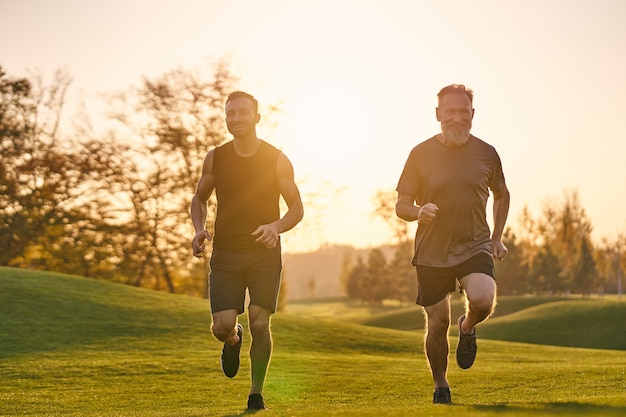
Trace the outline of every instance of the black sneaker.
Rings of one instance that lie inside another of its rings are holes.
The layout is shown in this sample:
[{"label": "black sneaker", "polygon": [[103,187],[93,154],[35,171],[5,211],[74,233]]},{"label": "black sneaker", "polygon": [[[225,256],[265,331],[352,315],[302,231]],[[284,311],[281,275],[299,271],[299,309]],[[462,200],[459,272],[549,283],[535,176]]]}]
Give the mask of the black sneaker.
[{"label": "black sneaker", "polygon": [[264,400],[261,394],[250,394],[248,398],[247,409],[248,410],[263,410],[267,409],[266,404],[265,406]]},{"label": "black sneaker", "polygon": [[222,352],[221,361],[221,365],[224,373],[227,377],[232,378],[237,374],[239,368],[240,362],[240,352],[242,344],[243,336],[243,327],[238,322],[237,327],[237,333],[239,337],[238,343],[233,346],[225,342]]},{"label": "black sneaker", "polygon": [[436,404],[447,404],[451,403],[451,395],[449,387],[439,387],[434,391],[433,398],[433,403]]},{"label": "black sneaker", "polygon": [[467,369],[473,365],[477,353],[476,336],[476,330],[474,327],[472,334],[465,334],[462,329],[461,325],[465,318],[465,314],[458,318],[459,334],[459,339],[456,351],[456,359],[460,368]]}]

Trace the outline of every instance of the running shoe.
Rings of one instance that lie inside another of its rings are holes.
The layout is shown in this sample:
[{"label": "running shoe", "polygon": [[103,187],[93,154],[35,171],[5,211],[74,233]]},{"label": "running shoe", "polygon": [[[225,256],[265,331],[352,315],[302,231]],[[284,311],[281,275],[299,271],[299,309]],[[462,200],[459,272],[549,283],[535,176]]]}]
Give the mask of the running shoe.
[{"label": "running shoe", "polygon": [[433,403],[436,404],[447,404],[451,403],[451,395],[449,387],[439,387],[434,391],[433,398]]},{"label": "running shoe", "polygon": [[248,398],[247,409],[250,410],[263,410],[267,409],[266,404],[265,406],[264,400],[261,394],[250,394]]},{"label": "running shoe", "polygon": [[456,359],[460,368],[467,369],[473,365],[477,353],[476,334],[476,329],[474,328],[471,334],[464,333],[461,326],[465,318],[465,314],[458,318],[459,334],[459,339],[456,351]]},{"label": "running shoe", "polygon": [[222,352],[221,361],[221,365],[224,373],[227,377],[232,378],[237,374],[240,364],[240,352],[242,344],[243,336],[243,327],[238,322],[237,327],[237,333],[239,337],[239,341],[234,345],[230,345],[229,343],[225,342]]}]

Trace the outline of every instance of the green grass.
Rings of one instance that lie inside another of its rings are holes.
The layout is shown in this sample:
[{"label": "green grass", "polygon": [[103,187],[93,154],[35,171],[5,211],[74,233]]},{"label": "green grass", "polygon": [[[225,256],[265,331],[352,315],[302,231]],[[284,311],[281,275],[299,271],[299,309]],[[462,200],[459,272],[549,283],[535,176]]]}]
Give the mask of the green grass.
[{"label": "green grass", "polygon": [[[590,299],[540,296],[516,296],[503,298],[499,301],[495,314],[481,326],[481,338],[547,345],[626,350],[626,331],[621,323],[626,323],[626,305],[614,296]],[[424,329],[425,323],[423,314],[419,306],[400,306],[386,305],[375,307],[368,307],[353,301],[343,299],[343,309],[339,307],[342,303],[342,299],[331,299],[312,304],[311,301],[300,302],[288,307],[294,313],[323,318],[327,317],[324,311],[332,311],[334,319],[377,327],[401,330],[415,330]],[[456,296],[452,298],[451,309],[452,323],[464,312],[464,303],[460,297]],[[457,332],[453,325],[452,332]]]},{"label": "green grass", "polygon": [[[450,406],[431,405],[432,383],[423,353],[423,331],[414,325],[411,331],[362,324],[385,317],[393,322],[418,320],[422,315],[416,307],[388,305],[376,310],[339,299],[296,304],[273,318],[275,349],[264,393],[271,410],[261,415],[274,416],[583,416],[626,416],[626,348],[624,344],[626,301],[614,299],[571,300],[502,297],[496,315],[481,326],[478,358],[471,370],[460,370],[452,362],[449,373],[454,404]],[[249,387],[249,360],[244,353],[239,375],[231,380],[223,376],[219,366],[220,344],[210,336],[210,313],[208,301],[64,275],[0,267],[0,416],[242,416]],[[246,333],[243,352],[248,352],[250,339]]]}]

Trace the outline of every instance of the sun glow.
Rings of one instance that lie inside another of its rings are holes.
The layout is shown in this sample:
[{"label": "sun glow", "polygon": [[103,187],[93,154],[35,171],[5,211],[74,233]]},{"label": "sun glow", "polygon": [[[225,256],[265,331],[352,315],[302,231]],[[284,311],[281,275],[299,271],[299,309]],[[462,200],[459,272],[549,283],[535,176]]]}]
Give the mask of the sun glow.
[{"label": "sun glow", "polygon": [[366,224],[357,225],[372,212],[370,197],[363,198],[362,190],[371,190],[370,195],[374,194],[371,182],[365,173],[373,163],[370,156],[371,148],[381,145],[371,141],[371,130],[382,128],[374,124],[383,122],[371,114],[370,98],[363,97],[362,89],[352,86],[341,85],[335,80],[327,79],[294,88],[282,107],[281,122],[271,139],[291,159],[307,208],[306,218],[290,240],[290,246],[304,244],[313,249],[326,242],[350,242],[357,238],[363,247],[377,240],[365,233],[359,238],[352,233],[346,233],[347,225],[352,229],[357,226],[356,230],[372,229],[373,225],[379,226],[378,239],[385,228],[373,219]]},{"label": "sun glow", "polygon": [[463,0],[428,1],[262,1],[212,2],[188,0],[151,2],[149,8],[119,0],[95,3],[70,0],[59,2],[6,1],[0,14],[0,38],[13,39],[16,32],[33,34],[2,46],[3,67],[16,76],[26,75],[29,69],[41,69],[46,75],[65,65],[75,77],[74,88],[85,95],[89,110],[99,107],[101,93],[120,90],[177,67],[192,68],[209,58],[223,57],[232,62],[233,74],[241,78],[240,88],[258,96],[262,107],[277,104],[282,110],[273,123],[261,126],[259,133],[291,158],[307,204],[305,219],[316,224],[302,224],[285,236],[291,251],[302,234],[313,248],[327,242],[367,246],[391,240],[390,228],[372,217],[372,200],[378,190],[393,190],[410,149],[439,130],[434,115],[436,91],[449,83],[463,83],[475,89],[477,111],[472,132],[497,147],[512,195],[510,218],[511,226],[525,204],[538,210],[544,199],[560,195],[564,189],[577,189],[600,237],[626,231],[626,197],[613,193],[607,203],[607,190],[620,190],[626,174],[621,122],[624,108],[626,57],[622,52],[626,37],[626,27],[621,20],[626,10],[624,1],[584,2],[551,1],[509,2],[486,0],[479,6]]}]

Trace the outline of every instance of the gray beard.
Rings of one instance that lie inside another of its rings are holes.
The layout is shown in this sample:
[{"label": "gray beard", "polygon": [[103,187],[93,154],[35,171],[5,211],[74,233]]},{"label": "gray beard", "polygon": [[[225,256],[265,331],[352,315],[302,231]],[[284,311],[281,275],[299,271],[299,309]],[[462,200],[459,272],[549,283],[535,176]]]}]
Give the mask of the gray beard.
[{"label": "gray beard", "polygon": [[469,136],[470,128],[467,128],[460,132],[453,131],[447,130],[442,130],[443,139],[446,145],[451,146],[457,147],[463,145],[468,140]]}]

